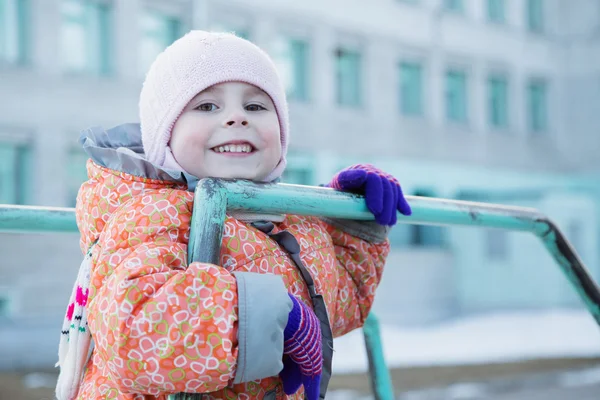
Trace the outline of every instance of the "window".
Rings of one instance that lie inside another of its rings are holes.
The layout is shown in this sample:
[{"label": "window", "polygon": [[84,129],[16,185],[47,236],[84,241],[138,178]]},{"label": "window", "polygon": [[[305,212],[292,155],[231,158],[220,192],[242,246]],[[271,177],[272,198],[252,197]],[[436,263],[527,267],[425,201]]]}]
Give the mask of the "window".
[{"label": "window", "polygon": [[312,169],[308,168],[296,167],[287,167],[282,176],[282,183],[305,185],[313,185],[313,173]]},{"label": "window", "polygon": [[10,317],[11,313],[11,310],[10,299],[7,294],[4,294],[0,293],[0,319],[6,318]]},{"label": "window", "polygon": [[61,10],[62,14],[62,29],[61,33],[63,66],[65,71],[69,73],[87,73],[103,75],[110,73],[110,65],[109,54],[110,40],[109,35],[111,28],[109,22],[109,6],[103,2],[91,0],[62,0]]},{"label": "window", "polygon": [[547,130],[547,85],[543,80],[535,79],[528,84],[528,103],[529,129],[533,132],[542,132]]},{"label": "window", "polygon": [[309,46],[306,41],[284,37],[280,37],[274,44],[273,58],[284,83],[289,98],[294,100],[303,101],[307,101],[309,97]]},{"label": "window", "polygon": [[142,14],[140,23],[141,27],[141,42],[139,47],[140,53],[140,61],[139,65],[141,74],[145,75],[150,66],[158,54],[175,41],[181,35],[181,24],[179,19],[171,16],[165,15],[152,10],[147,10]]},{"label": "window", "polygon": [[337,86],[336,95],[338,104],[345,106],[361,106],[361,55],[356,51],[340,48],[338,48],[335,53],[336,79]]},{"label": "window", "polygon": [[505,22],[505,0],[487,0],[487,10],[488,20],[492,22],[501,23]]},{"label": "window", "polygon": [[467,122],[467,80],[465,72],[456,70],[449,70],[446,75],[446,116],[449,121],[463,123]]},{"label": "window", "polygon": [[29,0],[0,0],[0,62],[5,62],[15,64],[20,64],[26,62],[28,42],[27,40],[28,12]]},{"label": "window", "polygon": [[67,202],[68,206],[73,207],[76,205],[76,200],[79,189],[82,183],[88,179],[87,175],[86,164],[88,157],[86,153],[81,149],[73,149],[68,153],[67,174],[67,192],[68,200]]},{"label": "window", "polygon": [[502,76],[491,76],[488,80],[488,110],[489,124],[495,128],[506,128],[508,125],[508,83],[506,78]]},{"label": "window", "polygon": [[[409,242],[411,246],[424,247],[444,247],[444,238],[446,234],[446,228],[437,226],[425,225],[410,225],[410,229]],[[430,197],[434,197],[434,193],[428,190],[415,190],[415,196]]]},{"label": "window", "polygon": [[233,33],[237,36],[245,39],[250,41],[251,35],[248,27],[244,26],[246,24],[235,24],[224,22],[212,22],[210,30],[214,32],[228,32]]},{"label": "window", "polygon": [[422,100],[423,83],[422,68],[420,64],[414,63],[401,63],[400,68],[400,105],[402,114],[407,115],[415,116],[423,114],[423,98]]},{"label": "window", "polygon": [[508,232],[504,230],[495,228],[485,229],[486,251],[487,258],[491,260],[502,261],[506,260],[508,256]]},{"label": "window", "polygon": [[282,176],[282,182],[290,184],[309,185],[313,185],[315,178],[314,169],[315,171],[315,162],[314,158],[311,154],[294,152],[289,152],[287,158],[288,164]]},{"label": "window", "polygon": [[31,152],[29,147],[23,144],[19,144],[7,142],[0,142],[0,203],[5,204],[27,204],[31,198]]},{"label": "window", "polygon": [[530,32],[534,32],[538,33],[543,31],[544,27],[544,19],[543,0],[527,0],[526,2],[527,8],[526,12],[527,18],[527,27]]},{"label": "window", "polygon": [[420,0],[397,0],[402,3],[414,4],[418,4]]},{"label": "window", "polygon": [[464,10],[464,5],[462,0],[444,0],[444,5],[445,9],[453,12],[457,12],[462,13]]}]

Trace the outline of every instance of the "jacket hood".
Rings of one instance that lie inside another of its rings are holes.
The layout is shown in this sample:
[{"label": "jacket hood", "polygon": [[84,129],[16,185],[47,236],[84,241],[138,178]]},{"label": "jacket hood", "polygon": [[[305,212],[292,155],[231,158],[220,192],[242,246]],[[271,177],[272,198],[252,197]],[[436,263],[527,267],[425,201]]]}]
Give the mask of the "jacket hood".
[{"label": "jacket hood", "polygon": [[91,127],[81,132],[79,142],[84,150],[93,161],[100,166],[139,177],[153,179],[181,184],[187,184],[189,190],[193,191],[198,181],[196,177],[181,171],[172,170],[155,165],[145,158],[142,143],[140,123],[126,123],[106,130],[100,127]]}]

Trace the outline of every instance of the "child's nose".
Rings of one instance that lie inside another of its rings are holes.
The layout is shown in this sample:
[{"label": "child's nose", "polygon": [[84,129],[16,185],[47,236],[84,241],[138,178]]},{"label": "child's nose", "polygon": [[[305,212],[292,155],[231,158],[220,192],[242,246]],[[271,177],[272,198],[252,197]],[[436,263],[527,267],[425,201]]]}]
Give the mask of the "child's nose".
[{"label": "child's nose", "polygon": [[243,113],[237,113],[233,115],[226,119],[226,125],[229,126],[246,126],[248,125],[248,121],[246,117]]}]

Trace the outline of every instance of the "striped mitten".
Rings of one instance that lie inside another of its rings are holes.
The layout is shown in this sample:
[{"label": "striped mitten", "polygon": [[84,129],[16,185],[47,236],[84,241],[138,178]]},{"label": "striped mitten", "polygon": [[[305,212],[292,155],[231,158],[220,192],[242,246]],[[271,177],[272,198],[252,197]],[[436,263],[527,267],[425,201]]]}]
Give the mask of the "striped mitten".
[{"label": "striped mitten", "polygon": [[293,303],[293,307],[289,314],[287,326],[284,331],[284,367],[280,374],[282,380],[285,394],[292,395],[303,385],[308,400],[318,400],[323,362],[320,323],[313,310],[290,294]]}]

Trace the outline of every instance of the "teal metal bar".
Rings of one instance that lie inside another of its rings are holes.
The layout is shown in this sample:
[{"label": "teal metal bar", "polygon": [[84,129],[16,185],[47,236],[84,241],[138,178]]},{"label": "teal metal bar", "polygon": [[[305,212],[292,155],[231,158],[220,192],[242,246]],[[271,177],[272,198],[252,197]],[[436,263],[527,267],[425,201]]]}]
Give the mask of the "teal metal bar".
[{"label": "teal metal bar", "polygon": [[227,204],[227,194],[214,180],[198,182],[198,188],[195,193],[191,227],[190,228],[190,239],[188,247],[188,264],[195,261],[208,260],[212,263],[218,265],[219,261],[223,230],[223,226],[226,214]]},{"label": "teal metal bar", "polygon": [[379,323],[378,319],[374,313],[370,313],[365,322],[363,328],[363,333],[369,364],[369,373],[372,390],[376,399],[394,400],[394,389],[391,377],[385,361]]},{"label": "teal metal bar", "polygon": [[[267,184],[261,185],[243,181],[221,181],[219,189],[227,192],[227,210],[242,210],[255,212],[278,213],[321,216],[359,220],[374,220],[373,216],[368,210],[363,200],[362,196],[339,192],[329,188],[281,184]],[[544,217],[536,209],[495,205],[471,202],[407,196],[414,214],[409,217],[398,214],[400,222],[415,224],[448,225],[471,225],[502,228],[523,231],[535,231],[537,220]]]},{"label": "teal metal bar", "polygon": [[78,228],[75,219],[75,213],[73,208],[41,207],[28,206],[0,205],[0,232],[30,233],[39,232],[78,232]]},{"label": "teal metal bar", "polygon": [[[271,214],[290,214],[322,216],[363,220],[372,220],[373,216],[367,209],[363,199],[359,196],[340,192],[325,188],[280,184],[259,184],[238,180],[203,179],[199,182],[196,192],[189,245],[194,249],[188,256],[190,260],[217,263],[218,258],[211,249],[218,245],[209,241],[202,243],[196,242],[198,236],[194,232],[209,225],[204,219],[210,217],[212,234],[203,236],[209,239],[221,231],[224,220],[213,212],[197,212],[214,196],[220,204],[226,198],[226,210],[240,210]],[[595,319],[600,325],[600,291],[583,264],[555,224],[535,209],[485,204],[481,203],[425,198],[406,196],[414,213],[409,217],[399,216],[399,222],[421,224],[481,226],[531,232],[540,238],[557,262]],[[369,370],[375,399],[394,400],[394,389],[386,366],[376,318],[371,317],[363,329],[369,357]],[[183,397],[171,396],[170,398],[182,399]],[[201,399],[197,396],[187,399]]]},{"label": "teal metal bar", "polygon": [[[200,180],[196,189],[188,255],[189,261],[218,262],[222,233],[226,210],[239,210],[275,214],[279,213],[322,216],[363,220],[372,220],[373,216],[367,209],[362,197],[325,188],[280,184],[258,184],[246,181],[209,179]],[[600,325],[600,291],[575,251],[555,224],[535,209],[494,205],[480,203],[406,196],[414,213],[411,217],[398,216],[399,223],[491,227],[530,232],[540,238],[546,248],[551,254],[594,318]],[[0,232],[77,232],[74,209],[60,208],[0,205]],[[394,391],[384,359],[378,321],[374,315],[369,315],[363,329],[369,357],[371,381],[376,399],[394,399]],[[193,394],[170,395],[169,399],[199,399],[201,395]]]}]

